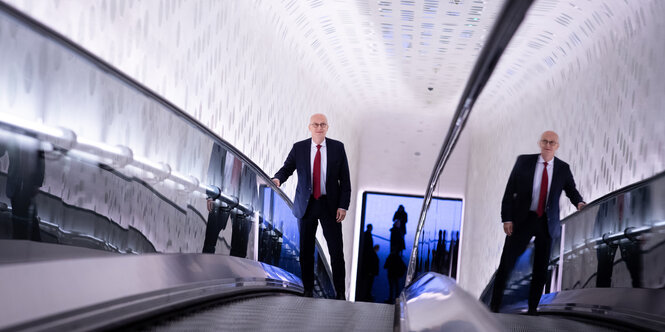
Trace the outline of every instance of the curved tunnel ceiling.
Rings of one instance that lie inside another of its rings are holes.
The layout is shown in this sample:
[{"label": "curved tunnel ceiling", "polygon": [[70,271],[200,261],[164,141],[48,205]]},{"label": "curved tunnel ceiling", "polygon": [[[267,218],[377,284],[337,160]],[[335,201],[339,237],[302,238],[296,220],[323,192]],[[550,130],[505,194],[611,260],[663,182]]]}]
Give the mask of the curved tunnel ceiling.
[{"label": "curved tunnel ceiling", "polygon": [[[319,31],[319,35],[312,35],[310,43],[325,64],[329,64],[329,71],[334,80],[345,82],[349,92],[357,97],[364,104],[393,109],[419,107],[444,103],[453,107],[463,90],[465,84],[503,1],[464,1],[460,0],[442,1],[429,0],[421,1],[408,0],[394,1],[312,1],[304,2],[285,1],[284,4],[292,19],[305,36],[309,36],[310,31]],[[432,109],[438,113],[442,109]]]}]

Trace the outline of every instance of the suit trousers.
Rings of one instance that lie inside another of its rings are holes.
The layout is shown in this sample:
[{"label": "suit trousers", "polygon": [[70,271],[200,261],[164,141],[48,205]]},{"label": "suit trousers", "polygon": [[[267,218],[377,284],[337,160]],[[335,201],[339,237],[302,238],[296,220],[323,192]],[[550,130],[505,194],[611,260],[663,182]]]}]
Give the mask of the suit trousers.
[{"label": "suit trousers", "polygon": [[495,312],[499,311],[506,284],[512,270],[518,258],[523,254],[531,239],[535,235],[535,249],[531,283],[529,293],[528,305],[530,313],[534,313],[537,309],[546,279],[547,275],[547,267],[549,263],[552,240],[549,234],[546,214],[539,218],[535,212],[529,212],[528,218],[525,222],[514,225],[513,234],[510,236],[506,236],[499,267],[496,273],[490,309]]},{"label": "suit trousers", "polygon": [[209,213],[206,226],[206,231],[204,240],[204,244],[202,252],[206,253],[215,254],[216,246],[219,234],[224,228],[225,230],[231,210],[219,207],[214,207],[212,211]]},{"label": "suit trousers", "polygon": [[312,292],[314,284],[314,268],[315,236],[319,221],[321,222],[323,233],[327,243],[331,260],[331,265],[333,277],[333,283],[337,294],[337,298],[343,298],[345,295],[345,266],[343,250],[343,241],[341,223],[336,223],[336,215],[331,215],[328,209],[326,196],[322,196],[317,200],[311,196],[303,218],[299,219],[300,231],[300,261],[303,283],[305,292]]},{"label": "suit trousers", "polygon": [[17,191],[11,199],[12,213],[13,239],[23,239],[41,242],[41,234],[39,225],[39,221],[37,218],[37,208],[35,202],[34,193],[30,190]]}]

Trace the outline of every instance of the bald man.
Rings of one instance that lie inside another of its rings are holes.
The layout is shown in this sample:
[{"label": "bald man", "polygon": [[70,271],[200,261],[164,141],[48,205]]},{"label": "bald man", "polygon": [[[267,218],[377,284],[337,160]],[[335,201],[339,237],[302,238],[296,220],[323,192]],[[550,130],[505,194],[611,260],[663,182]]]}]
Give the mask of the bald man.
[{"label": "bald man", "polygon": [[320,220],[329,251],[333,276],[333,281],[338,299],[345,300],[345,267],[341,223],[344,219],[350,202],[351,190],[348,162],[343,143],[326,137],[329,126],[326,116],[322,114],[313,114],[310,119],[308,127],[312,138],[295,143],[288,156],[283,166],[275,175],[272,180],[278,187],[283,183],[297,170],[298,180],[294,202],[293,211],[294,216],[299,219],[300,237],[300,262],[305,296],[312,297],[314,282],[314,251],[316,230]]},{"label": "bald man", "polygon": [[525,250],[531,238],[535,236],[535,248],[532,278],[529,294],[527,314],[535,315],[545,282],[550,255],[552,240],[560,237],[559,203],[561,192],[564,191],[572,204],[579,210],[583,208],[585,204],[576,187],[574,179],[568,164],[557,158],[554,155],[559,146],[559,137],[554,131],[547,131],[542,134],[538,144],[541,150],[540,154],[520,155],[517,159],[509,178],[502,201],[501,216],[506,237],[499,267],[496,273],[490,309],[495,312],[499,311],[507,279],[518,258]]}]

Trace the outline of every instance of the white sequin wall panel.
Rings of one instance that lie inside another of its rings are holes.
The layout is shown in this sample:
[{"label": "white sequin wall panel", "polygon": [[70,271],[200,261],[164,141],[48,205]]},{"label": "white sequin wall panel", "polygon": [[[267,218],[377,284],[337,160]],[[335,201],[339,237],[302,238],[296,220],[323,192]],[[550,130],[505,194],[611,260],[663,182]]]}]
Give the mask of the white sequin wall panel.
[{"label": "white sequin wall panel", "polygon": [[[560,134],[560,145],[557,156],[570,164],[580,193],[589,202],[610,192],[663,171],[665,167],[665,78],[665,46],[663,42],[665,2],[654,0],[626,2],[613,1],[577,2],[539,1],[535,3],[473,110],[468,130],[472,133],[467,190],[467,197],[461,261],[460,284],[475,295],[480,294],[498,265],[505,235],[500,225],[500,203],[508,176],[518,154],[540,152],[537,143],[541,132],[552,129]],[[561,218],[575,211],[565,196],[561,200]]]},{"label": "white sequin wall panel", "polygon": [[[12,0],[7,2],[80,45],[181,108],[245,154],[267,173],[272,174],[281,166],[293,143],[309,136],[307,126],[310,114],[321,112],[327,114],[331,125],[328,136],[345,142],[352,175],[356,171],[358,138],[356,131],[356,113],[361,107],[340,78],[343,73],[345,57],[338,48],[334,27],[336,17],[330,18],[320,2],[266,1],[152,1],[106,0],[82,1],[69,0],[51,1]],[[351,272],[353,237],[353,219],[349,217],[343,228],[347,268]],[[296,181],[292,179],[283,186],[288,195],[293,196]],[[158,151],[163,141],[152,141],[151,151]],[[180,137],[173,135],[171,144],[180,144]],[[348,215],[353,217],[355,206],[353,201]],[[355,176],[352,176],[352,188],[356,188]]]},{"label": "white sequin wall panel", "polygon": [[[244,153],[268,173],[276,171],[281,165],[293,142],[308,137],[307,123],[310,113],[323,112],[329,116],[332,125],[328,136],[344,140],[353,168],[355,159],[356,134],[353,126],[356,107],[343,92],[344,85],[331,84],[335,70],[328,59],[331,50],[315,47],[326,35],[312,4],[291,5],[275,1],[128,1],[121,0],[85,1],[42,1],[16,0],[9,3],[66,36],[180,107]],[[286,192],[294,191],[294,184],[286,184]]]},{"label": "white sequin wall panel", "polygon": [[[2,14],[0,18],[0,63],[6,64],[0,67],[0,115],[3,120],[19,119],[30,122],[42,122],[51,127],[70,128],[76,135],[77,141],[92,144],[122,145],[131,150],[134,159],[142,158],[170,165],[171,170],[205,181],[212,142],[198,131],[139,92],[128,88],[117,79],[101,73],[100,69],[59,45]],[[41,191],[62,202],[109,218],[124,229],[134,228],[146,235],[159,251],[192,251],[202,241],[201,237],[205,228],[205,219],[200,218],[186,223],[182,220],[189,206],[205,212],[204,194],[188,196],[172,182],[161,182],[153,185],[164,197],[159,203],[171,202],[165,206],[152,204],[150,190],[134,181],[128,181],[119,176],[111,176],[111,172],[71,161],[86,157],[79,151],[64,156],[59,155],[46,158],[46,174]],[[68,222],[68,218],[52,213],[42,215],[46,221],[63,224]],[[120,168],[117,172],[131,178],[133,174],[142,179],[142,172],[134,167]],[[168,145],[161,133],[175,133],[180,145]],[[79,226],[89,229],[94,226],[82,224],[67,229],[80,230]],[[160,222],[146,223],[146,219]]]}]

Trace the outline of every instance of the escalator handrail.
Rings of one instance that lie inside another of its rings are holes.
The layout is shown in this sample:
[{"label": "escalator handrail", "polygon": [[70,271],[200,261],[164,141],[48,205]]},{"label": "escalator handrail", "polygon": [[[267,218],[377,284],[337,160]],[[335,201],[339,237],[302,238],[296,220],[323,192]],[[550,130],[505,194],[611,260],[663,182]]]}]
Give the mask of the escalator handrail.
[{"label": "escalator handrail", "polygon": [[533,0],[507,0],[502,9],[480,54],[467,83],[464,92],[461,97],[447,134],[439,154],[426,189],[414,239],[414,243],[410,257],[405,285],[409,285],[415,276],[419,241],[426,219],[427,212],[440,176],[460,136],[472,109],[473,105],[485,86],[505,49],[523,20]]},{"label": "escalator handrail", "polygon": [[598,205],[615,197],[621,194],[624,194],[631,191],[648,184],[665,176],[665,170],[663,172],[621,188],[611,192],[586,204],[583,210],[575,211],[561,220],[561,224],[564,225],[578,215],[586,212],[591,207]]}]

